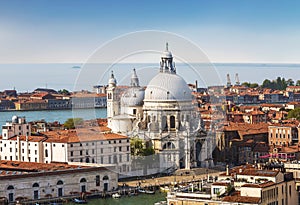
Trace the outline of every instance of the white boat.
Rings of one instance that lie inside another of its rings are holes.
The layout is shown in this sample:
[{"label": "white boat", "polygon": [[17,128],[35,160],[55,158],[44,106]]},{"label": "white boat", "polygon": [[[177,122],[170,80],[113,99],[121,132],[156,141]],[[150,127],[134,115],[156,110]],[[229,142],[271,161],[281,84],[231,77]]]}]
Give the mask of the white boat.
[{"label": "white boat", "polygon": [[155,203],[153,204],[155,205],[167,205],[167,201],[160,201]]},{"label": "white boat", "polygon": [[111,197],[116,198],[120,198],[122,196],[118,193],[115,193],[111,195],[113,196]]},{"label": "white boat", "polygon": [[160,187],[160,191],[163,192],[168,192],[170,190],[168,186],[164,186],[166,187]]}]

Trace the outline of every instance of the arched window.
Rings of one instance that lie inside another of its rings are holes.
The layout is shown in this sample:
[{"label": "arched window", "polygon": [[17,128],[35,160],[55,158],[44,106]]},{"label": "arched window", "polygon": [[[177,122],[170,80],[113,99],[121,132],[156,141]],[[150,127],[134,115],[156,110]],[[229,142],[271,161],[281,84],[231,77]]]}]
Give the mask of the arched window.
[{"label": "arched window", "polygon": [[13,190],[14,188],[14,186],[10,185],[7,187],[7,190]]},{"label": "arched window", "polygon": [[162,123],[161,121],[162,125],[162,129],[163,131],[167,131],[168,130],[167,117],[165,116],[162,117]]},{"label": "arched window", "polygon": [[170,116],[170,128],[175,128],[175,116]]},{"label": "arched window", "polygon": [[39,187],[39,184],[38,183],[34,183],[32,187]]},{"label": "arched window", "polygon": [[168,142],[163,145],[163,149],[175,149],[175,147],[174,143],[170,142]]},{"label": "arched window", "polygon": [[103,178],[103,180],[109,180],[109,178],[106,174]]},{"label": "arched window", "polygon": [[88,181],[84,178],[81,178],[80,183],[83,183]]},{"label": "arched window", "polygon": [[60,179],[57,183],[57,185],[63,185],[63,181],[61,180]]}]

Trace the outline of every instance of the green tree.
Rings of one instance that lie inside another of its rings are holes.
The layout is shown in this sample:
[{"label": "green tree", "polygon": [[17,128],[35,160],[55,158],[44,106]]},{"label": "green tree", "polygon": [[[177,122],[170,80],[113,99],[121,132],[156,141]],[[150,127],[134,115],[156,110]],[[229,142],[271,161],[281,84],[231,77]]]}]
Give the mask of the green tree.
[{"label": "green tree", "polygon": [[70,92],[68,90],[64,89],[62,90],[58,90],[58,93],[61,94],[66,95],[70,95]]},{"label": "green tree", "polygon": [[295,84],[295,82],[291,79],[289,79],[285,82],[287,82],[287,86],[294,86]]},{"label": "green tree", "polygon": [[262,84],[262,87],[265,88],[270,88],[272,83],[271,82],[269,79],[265,79]]},{"label": "green tree", "polygon": [[289,111],[288,114],[287,118],[294,118],[298,120],[300,120],[300,108],[296,108],[294,109]]},{"label": "green tree", "polygon": [[146,156],[153,155],[155,151],[154,150],[151,146],[144,142],[145,141],[137,137],[134,137],[133,139],[132,137],[130,141],[131,155],[140,156]]},{"label": "green tree", "polygon": [[258,83],[252,83],[248,86],[251,88],[255,88],[259,87]]},{"label": "green tree", "polygon": [[296,82],[296,86],[300,86],[300,80],[297,80]]},{"label": "green tree", "polygon": [[240,85],[247,87],[250,87],[250,82],[244,82]]},{"label": "green tree", "polygon": [[73,129],[77,126],[79,126],[83,124],[84,120],[81,118],[70,118],[66,120],[64,124],[64,128],[69,129]]}]

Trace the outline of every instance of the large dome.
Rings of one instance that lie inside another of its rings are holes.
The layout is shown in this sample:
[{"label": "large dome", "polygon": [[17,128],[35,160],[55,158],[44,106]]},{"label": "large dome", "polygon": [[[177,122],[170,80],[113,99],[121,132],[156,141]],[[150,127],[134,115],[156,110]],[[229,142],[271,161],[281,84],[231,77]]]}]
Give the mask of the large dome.
[{"label": "large dome", "polygon": [[191,91],[188,86],[184,79],[177,75],[178,74],[170,73],[164,73],[160,72],[150,81],[145,91],[145,97],[144,101],[190,101],[192,100]]}]

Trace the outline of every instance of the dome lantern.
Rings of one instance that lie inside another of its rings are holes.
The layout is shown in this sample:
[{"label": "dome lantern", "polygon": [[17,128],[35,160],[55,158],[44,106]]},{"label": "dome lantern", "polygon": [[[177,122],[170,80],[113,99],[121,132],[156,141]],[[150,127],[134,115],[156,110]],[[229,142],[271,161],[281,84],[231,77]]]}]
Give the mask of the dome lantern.
[{"label": "dome lantern", "polygon": [[160,68],[160,72],[169,73],[177,74],[176,73],[175,64],[173,64],[173,58],[172,54],[169,50],[168,47],[168,43],[166,43],[166,49],[163,53],[161,57]]}]

